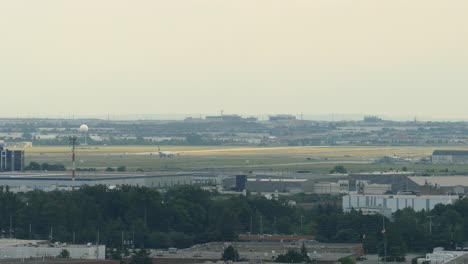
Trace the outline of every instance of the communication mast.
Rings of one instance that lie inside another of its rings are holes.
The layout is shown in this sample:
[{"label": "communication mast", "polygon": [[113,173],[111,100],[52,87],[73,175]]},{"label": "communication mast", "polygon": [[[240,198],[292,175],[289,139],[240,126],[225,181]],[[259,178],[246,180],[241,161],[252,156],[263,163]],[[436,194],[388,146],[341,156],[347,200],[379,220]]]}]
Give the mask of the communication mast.
[{"label": "communication mast", "polygon": [[75,188],[75,174],[76,170],[75,155],[75,150],[76,146],[77,136],[70,136],[69,139],[70,145],[72,145],[72,189],[74,192]]}]

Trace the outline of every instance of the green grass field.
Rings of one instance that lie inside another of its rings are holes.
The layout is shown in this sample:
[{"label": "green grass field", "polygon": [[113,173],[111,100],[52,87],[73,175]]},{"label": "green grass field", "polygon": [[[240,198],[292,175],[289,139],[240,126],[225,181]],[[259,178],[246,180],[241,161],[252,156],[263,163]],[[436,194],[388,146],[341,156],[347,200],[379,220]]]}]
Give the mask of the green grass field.
[{"label": "green grass field", "polygon": [[[101,171],[107,167],[116,167],[124,165],[130,170],[142,169],[146,171],[242,171],[253,170],[296,171],[301,170],[317,172],[327,172],[337,164],[342,164],[352,172],[364,171],[398,169],[405,166],[410,170],[421,172],[429,170],[439,171],[447,169],[459,172],[468,172],[468,165],[439,165],[425,164],[403,165],[385,165],[373,164],[372,161],[378,157],[395,155],[407,158],[416,158],[430,155],[435,148],[431,147],[246,147],[206,146],[162,146],[162,150],[176,152],[180,154],[173,158],[159,158],[156,147],[142,146],[79,146],[77,150],[77,168],[96,168]],[[26,149],[26,163],[33,161],[41,163],[45,162],[52,163],[60,163],[71,166],[71,147],[40,146]]]}]

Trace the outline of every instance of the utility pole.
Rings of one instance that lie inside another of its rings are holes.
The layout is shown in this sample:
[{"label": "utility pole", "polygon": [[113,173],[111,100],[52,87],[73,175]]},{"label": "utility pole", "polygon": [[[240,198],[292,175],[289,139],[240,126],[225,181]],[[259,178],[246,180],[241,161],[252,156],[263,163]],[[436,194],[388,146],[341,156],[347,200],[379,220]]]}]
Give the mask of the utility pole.
[{"label": "utility pole", "polygon": [[144,211],[144,224],[146,228],[147,226],[147,207],[145,204]]},{"label": "utility pole", "polygon": [[261,214],[260,217],[260,234],[263,235],[263,218]]},{"label": "utility pole", "polygon": [[274,225],[273,223],[274,227],[273,225],[274,229],[274,232],[276,235],[277,231],[276,216],[274,216]]},{"label": "utility pole", "polygon": [[135,243],[135,225],[133,222],[132,229],[132,243]]},{"label": "utility pole", "polygon": [[386,264],[387,258],[387,241],[385,225],[385,216],[382,215],[382,223],[383,227],[382,232],[384,239],[384,264]]},{"label": "utility pole", "polygon": [[249,231],[250,229],[250,234],[252,234],[253,220],[251,215],[250,217],[250,227]]},{"label": "utility pole", "polygon": [[51,225],[50,234],[50,241],[54,240],[53,239],[53,228]]},{"label": "utility pole", "polygon": [[436,217],[434,216],[427,216],[425,217],[429,218],[429,232],[431,236],[432,234],[432,218]]},{"label": "utility pole", "polygon": [[101,230],[97,229],[96,245],[96,259],[99,259],[99,247],[100,235],[100,231]]},{"label": "utility pole", "polygon": [[305,216],[301,215],[300,218],[300,222],[301,234],[303,234],[303,217]]},{"label": "utility pole", "polygon": [[10,239],[13,238],[12,234],[13,230],[12,225],[12,216],[10,213],[10,224],[9,233]]},{"label": "utility pole", "polygon": [[75,154],[75,150],[76,146],[77,136],[70,136],[69,139],[69,141],[72,146],[72,189],[74,192],[75,188],[75,177],[76,169]]},{"label": "utility pole", "polygon": [[124,233],[122,230],[121,234],[121,238],[122,248],[122,253],[124,250]]}]

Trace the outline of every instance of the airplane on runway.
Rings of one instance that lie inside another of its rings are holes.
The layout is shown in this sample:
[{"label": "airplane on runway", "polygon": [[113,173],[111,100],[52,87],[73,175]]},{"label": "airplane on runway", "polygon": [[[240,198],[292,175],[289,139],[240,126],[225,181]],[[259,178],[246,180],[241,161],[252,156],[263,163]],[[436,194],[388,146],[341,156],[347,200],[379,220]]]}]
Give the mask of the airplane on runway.
[{"label": "airplane on runway", "polygon": [[159,144],[158,147],[158,153],[160,158],[170,158],[180,155],[179,153],[170,151],[161,151]]}]

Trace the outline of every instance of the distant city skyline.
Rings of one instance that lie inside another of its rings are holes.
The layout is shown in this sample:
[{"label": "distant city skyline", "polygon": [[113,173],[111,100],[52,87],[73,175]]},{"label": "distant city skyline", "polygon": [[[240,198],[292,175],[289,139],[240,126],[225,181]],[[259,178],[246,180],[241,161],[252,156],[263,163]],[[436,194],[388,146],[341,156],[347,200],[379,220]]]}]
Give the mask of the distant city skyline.
[{"label": "distant city skyline", "polygon": [[256,1],[178,0],[167,1],[151,0],[134,1],[110,0],[59,1],[55,0],[25,1],[5,1],[0,4],[0,79],[0,117],[83,117],[177,115],[217,114],[222,109],[227,113],[246,115],[284,114],[326,116],[378,115],[385,118],[412,120],[415,116],[422,120],[468,120],[468,32],[467,1],[456,0],[447,2],[432,0],[357,1],[343,0],[260,0]]},{"label": "distant city skyline", "polygon": [[[259,119],[259,121],[268,120],[269,116],[282,114],[293,115],[299,120],[321,121],[362,121],[365,116],[375,116],[384,120],[391,121],[414,122],[415,120],[418,122],[432,122],[436,121],[445,122],[468,122],[468,118],[435,118],[420,116],[385,116],[370,114],[352,114],[334,113],[326,115],[317,115],[301,113],[272,113],[252,114],[230,113],[224,113],[224,115],[239,115],[243,117],[254,117]],[[75,115],[71,114],[57,115],[30,115],[32,114],[11,116],[7,115],[0,115],[0,118],[37,119],[45,119],[49,118],[54,119],[66,119],[71,120],[90,119],[113,120],[113,121],[122,120],[126,121],[135,120],[162,120],[160,121],[171,120],[180,121],[190,117],[195,118],[205,118],[208,116],[217,116],[221,115],[220,112],[216,113],[211,113],[194,114],[186,113],[160,114],[119,114],[97,115]]]}]

